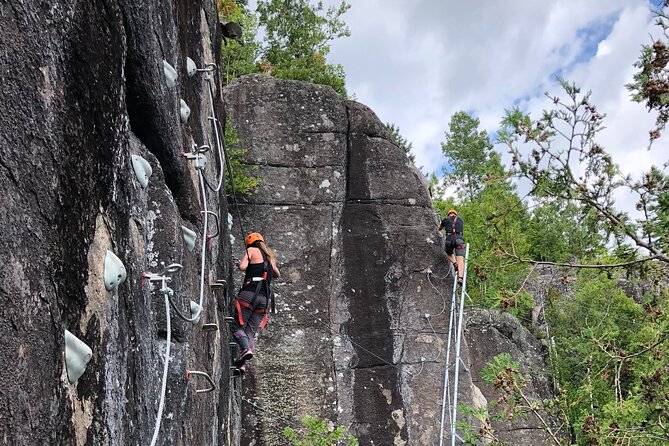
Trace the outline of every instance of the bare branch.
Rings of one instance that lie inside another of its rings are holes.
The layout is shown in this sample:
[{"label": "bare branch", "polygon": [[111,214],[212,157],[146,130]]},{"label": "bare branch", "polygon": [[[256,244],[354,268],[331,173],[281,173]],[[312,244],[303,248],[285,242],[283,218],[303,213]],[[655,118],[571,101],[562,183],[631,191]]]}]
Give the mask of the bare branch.
[{"label": "bare branch", "polygon": [[521,258],[514,253],[510,253],[506,250],[502,250],[505,256],[516,260],[519,262],[537,265],[548,265],[561,267],[585,269],[603,269],[624,267],[659,259],[662,257],[659,255],[655,255],[631,261],[612,264],[591,264],[569,263],[565,263],[545,261],[541,261],[525,258]]}]

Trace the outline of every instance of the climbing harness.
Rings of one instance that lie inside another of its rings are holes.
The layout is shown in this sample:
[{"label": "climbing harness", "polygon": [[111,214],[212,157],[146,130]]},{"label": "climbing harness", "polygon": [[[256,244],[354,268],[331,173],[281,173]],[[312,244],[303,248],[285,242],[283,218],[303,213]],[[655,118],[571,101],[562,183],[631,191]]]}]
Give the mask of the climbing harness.
[{"label": "climbing harness", "polygon": [[[463,249],[464,245],[460,244],[456,244],[462,239],[463,235],[462,232],[457,232],[456,225],[458,217],[457,213],[454,209],[449,210],[449,214],[454,213],[456,218],[449,222],[451,227],[446,238],[445,243],[450,245],[453,249]],[[460,238],[457,238],[459,234]]]},{"label": "climbing harness", "polygon": [[[243,327],[245,323],[243,316],[241,307],[248,309],[252,312],[263,314],[265,315],[261,323],[260,328],[264,328],[268,320],[268,309],[271,308],[274,315],[276,313],[273,292],[272,294],[268,280],[271,276],[268,275],[270,266],[265,253],[262,249],[259,249],[263,259],[263,271],[262,276],[251,277],[246,280],[242,286],[241,289],[253,284],[256,283],[253,296],[250,302],[237,298],[235,304],[239,325]],[[266,295],[268,300],[266,308],[256,308],[256,300],[263,286],[265,287],[267,293]]]}]

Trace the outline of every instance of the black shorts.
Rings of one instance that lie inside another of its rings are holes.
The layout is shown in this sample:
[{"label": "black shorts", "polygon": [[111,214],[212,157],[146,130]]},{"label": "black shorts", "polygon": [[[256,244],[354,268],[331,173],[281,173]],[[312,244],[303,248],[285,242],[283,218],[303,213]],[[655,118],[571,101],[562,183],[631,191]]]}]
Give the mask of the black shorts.
[{"label": "black shorts", "polygon": [[465,252],[465,242],[462,236],[456,233],[455,237],[451,236],[447,237],[445,243],[445,250],[448,256],[453,255],[454,250],[457,256],[464,256]]}]

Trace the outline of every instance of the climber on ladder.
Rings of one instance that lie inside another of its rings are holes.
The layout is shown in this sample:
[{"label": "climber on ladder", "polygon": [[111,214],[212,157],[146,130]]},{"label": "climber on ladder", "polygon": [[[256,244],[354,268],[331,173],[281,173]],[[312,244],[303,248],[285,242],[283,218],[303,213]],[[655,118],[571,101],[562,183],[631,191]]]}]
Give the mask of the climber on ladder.
[{"label": "climber on ladder", "polygon": [[438,230],[445,230],[445,250],[449,259],[452,263],[458,277],[457,281],[458,285],[462,285],[463,281],[464,267],[465,242],[463,237],[464,223],[462,219],[458,215],[456,209],[450,209],[447,214],[447,217],[442,220]]},{"label": "climber on ladder", "polygon": [[241,271],[245,271],[245,278],[235,303],[233,330],[233,337],[240,347],[241,353],[235,362],[236,369],[235,374],[243,374],[246,370],[245,363],[253,357],[254,351],[255,335],[260,328],[264,328],[268,317],[268,311],[271,305],[272,312],[275,312],[273,295],[270,288],[272,278],[280,278],[280,273],[276,264],[275,254],[265,245],[263,236],[259,233],[253,232],[246,237],[245,244],[245,254],[237,266]]}]

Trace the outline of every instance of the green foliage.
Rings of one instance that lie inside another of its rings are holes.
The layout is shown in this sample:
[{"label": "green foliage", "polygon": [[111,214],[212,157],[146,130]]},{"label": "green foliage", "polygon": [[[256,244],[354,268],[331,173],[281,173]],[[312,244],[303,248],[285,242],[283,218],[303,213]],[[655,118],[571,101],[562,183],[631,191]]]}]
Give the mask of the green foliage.
[{"label": "green foliage", "polygon": [[637,209],[642,211],[649,217],[641,223],[641,230],[643,237],[651,239],[651,243],[655,246],[662,252],[669,253],[669,176],[656,167],[653,166],[643,177],[632,186],[633,190],[637,192],[640,198],[637,204]]},{"label": "green foliage", "polygon": [[500,395],[493,405],[496,413],[494,417],[503,420],[508,420],[519,416],[525,419],[534,418],[538,424],[550,437],[555,445],[560,445],[564,444],[558,432],[546,422],[546,415],[557,407],[544,401],[532,401],[525,392],[527,381],[520,371],[520,363],[512,360],[509,353],[501,353],[493,358],[481,371],[482,380],[495,388]]},{"label": "green foliage", "polygon": [[394,124],[390,123],[386,123],[385,126],[388,136],[392,142],[406,154],[408,158],[411,162],[415,163],[415,157],[411,150],[412,150],[412,143],[408,142],[408,140],[401,135],[399,127]]},{"label": "green foliage", "polygon": [[354,436],[347,434],[343,426],[333,428],[330,423],[320,418],[307,416],[300,420],[306,429],[296,430],[290,427],[285,427],[283,433],[284,437],[287,438],[292,446],[330,446],[334,445],[349,446],[358,446],[358,441]]},{"label": "green foliage", "polygon": [[222,70],[226,83],[233,79],[246,74],[259,73],[260,69],[257,62],[260,52],[260,48],[259,44],[255,39],[257,33],[258,25],[256,16],[247,10],[245,5],[238,1],[227,0],[223,0],[219,10],[219,14],[222,20],[235,22],[241,25],[243,31],[241,39],[241,43],[232,40],[228,40],[227,45],[223,46],[221,51],[221,60],[224,65]]},{"label": "green foliage", "polygon": [[325,10],[321,1],[313,5],[307,0],[259,0],[257,6],[259,23],[264,29],[265,35],[261,51],[262,67],[276,76],[286,79],[297,79],[331,86],[342,95],[346,96],[344,69],[339,65],[328,64],[325,59],[330,50],[329,44],[332,40],[350,35],[350,31],[341,17],[351,6],[343,1],[337,6],[330,6]]},{"label": "green foliage", "polygon": [[665,428],[669,420],[669,377],[669,358],[664,354],[669,345],[669,319],[667,315],[669,296],[665,290],[661,295],[644,297],[645,303],[641,304],[628,297],[615,285],[617,277],[593,271],[581,273],[574,298],[564,298],[553,295],[547,313],[555,343],[555,353],[551,356],[563,391],[560,398],[579,445],[601,444],[606,445],[631,443],[637,445],[660,445],[669,443],[669,433]]},{"label": "green foliage", "polygon": [[495,430],[491,427],[491,417],[486,407],[473,408],[467,405],[459,405],[458,412],[476,421],[477,425],[466,422],[456,422],[456,429],[461,435],[465,445],[470,446],[478,446],[482,444],[489,446],[509,446],[508,442],[503,441],[497,438]]},{"label": "green foliage", "polygon": [[492,301],[490,306],[510,313],[519,319],[526,319],[535,305],[535,302],[532,296],[524,290],[519,290],[515,292],[507,289],[499,289],[492,293]]},{"label": "green foliage", "polygon": [[[576,85],[560,80],[567,97],[565,101],[557,96],[549,96],[555,105],[554,109],[544,111],[541,118],[534,120],[516,108],[508,111],[502,122],[503,127],[498,134],[499,141],[506,145],[512,157],[512,171],[515,176],[529,180],[533,188],[531,192],[534,198],[556,200],[564,205],[576,205],[586,213],[590,213],[590,229],[597,232],[595,240],[607,240],[611,234],[618,240],[629,238],[639,247],[644,248],[653,256],[669,264],[669,255],[664,250],[667,240],[666,226],[656,224],[667,220],[667,206],[662,204],[666,197],[667,176],[654,168],[639,181],[634,182],[628,177],[622,177],[610,154],[596,142],[595,137],[603,127],[604,116],[590,102],[590,93],[582,93]],[[635,221],[625,213],[616,209],[614,197],[623,186],[638,195],[637,209],[643,212],[644,218]],[[525,152],[528,145],[531,152]]]},{"label": "green foliage", "polygon": [[[344,68],[340,65],[327,63],[326,57],[330,50],[329,44],[332,40],[351,35],[341,17],[350,7],[346,2],[325,9],[320,1],[313,6],[309,0],[259,0],[257,4],[257,15],[248,9],[246,1],[220,0],[219,13],[222,20],[238,22],[243,28],[242,44],[231,40],[222,49],[222,60],[224,64],[224,73],[227,81],[245,74],[262,73],[270,74],[278,78],[297,80],[330,86],[342,95],[346,96]],[[258,36],[262,36],[262,41],[257,40]]]},{"label": "green foliage", "polygon": [[572,203],[556,200],[544,200],[541,205],[535,207],[531,213],[526,229],[529,247],[528,256],[533,259],[541,261],[549,261],[565,263],[578,259],[582,259],[594,257],[604,249],[604,238],[600,235],[603,231],[593,212]]},{"label": "green foliage", "polygon": [[232,182],[230,180],[230,176],[226,174],[226,192],[228,196],[233,196],[232,184],[234,182],[234,187],[237,198],[244,198],[256,191],[262,180],[254,175],[260,167],[248,163],[246,157],[247,149],[241,147],[241,142],[236,131],[229,119],[226,122],[225,143],[227,151],[229,164],[232,171]]},{"label": "green foliage", "polygon": [[462,110],[452,116],[449,125],[449,130],[446,134],[446,140],[442,145],[442,150],[449,165],[454,169],[450,172],[445,172],[445,182],[458,187],[459,196],[473,201],[483,189],[485,181],[489,178],[502,177],[504,172],[498,153],[493,150],[493,146],[488,137],[487,132],[478,130],[480,121]]},{"label": "green foliage", "polygon": [[658,139],[669,121],[669,72],[667,68],[669,61],[669,17],[667,13],[667,4],[665,1],[663,9],[656,11],[656,23],[662,30],[662,36],[651,45],[644,45],[637,61],[634,66],[640,70],[634,75],[633,82],[626,86],[632,93],[632,99],[637,102],[645,102],[648,109],[657,111],[656,128],[650,131],[650,143]]},{"label": "green foliage", "polygon": [[317,55],[292,60],[289,64],[277,66],[272,68],[272,74],[277,78],[293,80],[298,80],[323,85],[327,85],[331,87],[336,91],[346,97],[345,80],[345,74],[342,66],[338,64],[334,65],[325,63],[323,59]]}]

